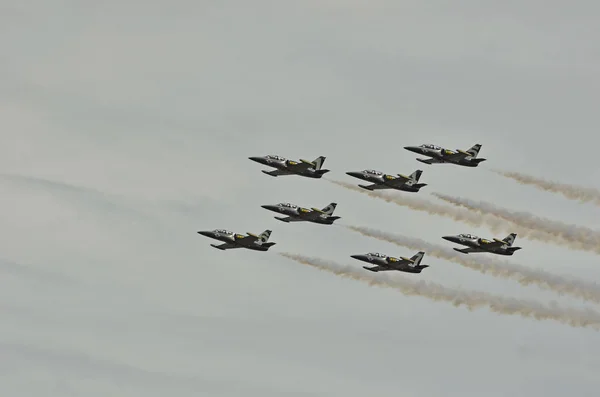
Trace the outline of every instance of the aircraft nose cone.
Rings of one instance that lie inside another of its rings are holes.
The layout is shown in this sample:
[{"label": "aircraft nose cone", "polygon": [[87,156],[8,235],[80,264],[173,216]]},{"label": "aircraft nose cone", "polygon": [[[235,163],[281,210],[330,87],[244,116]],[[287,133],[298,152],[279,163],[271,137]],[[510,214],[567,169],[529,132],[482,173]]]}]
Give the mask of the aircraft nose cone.
[{"label": "aircraft nose cone", "polygon": [[453,236],[443,236],[442,238],[445,240],[452,242],[456,242],[458,240],[457,237]]},{"label": "aircraft nose cone", "polygon": [[411,146],[408,146],[404,147],[404,149],[409,151],[419,153],[421,151],[419,147]]},{"label": "aircraft nose cone", "polygon": [[256,162],[260,163],[264,162],[264,159],[261,157],[248,157],[248,159],[249,159]]},{"label": "aircraft nose cone", "polygon": [[362,173],[358,172],[346,172],[347,175],[357,178],[361,178],[362,177]]},{"label": "aircraft nose cone", "polygon": [[366,260],[366,256],[364,255],[351,255],[351,258],[359,260],[364,261]]},{"label": "aircraft nose cone", "polygon": [[212,237],[212,232],[208,231],[198,231],[197,233],[207,237]]},{"label": "aircraft nose cone", "polygon": [[277,210],[277,206],[273,205],[261,205],[261,208],[273,211],[276,211]]}]

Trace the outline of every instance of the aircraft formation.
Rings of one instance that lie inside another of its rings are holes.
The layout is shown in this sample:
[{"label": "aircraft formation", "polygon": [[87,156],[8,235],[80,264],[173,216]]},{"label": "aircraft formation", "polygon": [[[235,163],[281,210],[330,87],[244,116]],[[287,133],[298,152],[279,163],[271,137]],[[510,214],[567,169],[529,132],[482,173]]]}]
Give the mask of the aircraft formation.
[{"label": "aircraft formation", "polygon": [[[278,155],[268,155],[264,156],[249,157],[250,160],[275,169],[270,171],[262,170],[263,173],[274,177],[293,175],[315,179],[319,179],[331,170],[322,168],[326,157],[321,155],[312,161],[301,159],[297,161],[287,159]],[[357,184],[362,188],[370,191],[379,190],[394,190],[417,193],[428,184],[418,183],[424,171],[418,169],[409,175],[398,174],[393,175],[367,169],[368,170],[345,172],[350,176],[369,183],[369,185]],[[476,167],[487,159],[478,157],[482,144],[476,144],[467,150],[450,150],[429,143],[418,146],[405,146],[405,150],[429,157],[428,159],[417,158],[417,160],[428,165],[445,163],[468,167]],[[466,247],[461,249],[454,247],[455,251],[465,254],[474,253],[485,253],[509,256],[522,248],[513,246],[517,233],[511,233],[503,239],[498,238],[486,239],[470,234],[460,234],[453,236],[443,236],[442,239]],[[284,222],[309,222],[326,225],[331,225],[341,217],[333,215],[338,203],[333,202],[322,209],[314,208],[306,208],[290,203],[284,203],[261,205],[264,209],[284,215],[274,219]],[[397,257],[375,252],[350,255],[353,259],[371,264],[371,267],[363,266],[366,270],[373,272],[388,271],[399,271],[407,273],[421,273],[428,265],[421,264],[426,251],[419,251],[411,257]],[[267,251],[277,243],[269,242],[272,231],[267,229],[258,235],[251,233],[241,234],[222,229],[209,231],[197,231],[200,235],[221,241],[220,245],[211,244],[212,247],[222,250],[242,248],[258,251]]]}]

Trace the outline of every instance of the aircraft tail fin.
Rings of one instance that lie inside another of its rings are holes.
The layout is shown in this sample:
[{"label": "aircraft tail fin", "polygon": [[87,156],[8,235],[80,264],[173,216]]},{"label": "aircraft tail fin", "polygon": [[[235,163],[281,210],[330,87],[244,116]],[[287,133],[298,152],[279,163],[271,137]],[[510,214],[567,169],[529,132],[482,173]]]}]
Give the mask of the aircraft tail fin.
[{"label": "aircraft tail fin", "polygon": [[324,213],[328,215],[333,215],[337,205],[337,203],[333,202],[332,202],[321,210]]},{"label": "aircraft tail fin", "polygon": [[413,262],[411,265],[417,267],[415,266],[419,266],[424,256],[425,252],[421,251],[414,255],[410,258]]},{"label": "aircraft tail fin", "polygon": [[258,239],[262,244],[267,243],[267,242],[269,239],[272,232],[271,230],[265,230],[265,231],[261,233],[258,237]]},{"label": "aircraft tail fin", "polygon": [[317,170],[321,170],[322,167],[326,158],[325,156],[320,156],[313,160],[313,162],[315,165],[314,169]]},{"label": "aircraft tail fin", "polygon": [[414,182],[418,182],[423,172],[422,170],[415,170],[409,177],[410,179],[416,181]]},{"label": "aircraft tail fin", "polygon": [[466,151],[466,152],[470,154],[472,158],[476,158],[482,146],[481,144],[476,144]]},{"label": "aircraft tail fin", "polygon": [[515,233],[510,233],[509,235],[502,240],[503,241],[509,246],[512,246],[516,238],[517,234]]}]

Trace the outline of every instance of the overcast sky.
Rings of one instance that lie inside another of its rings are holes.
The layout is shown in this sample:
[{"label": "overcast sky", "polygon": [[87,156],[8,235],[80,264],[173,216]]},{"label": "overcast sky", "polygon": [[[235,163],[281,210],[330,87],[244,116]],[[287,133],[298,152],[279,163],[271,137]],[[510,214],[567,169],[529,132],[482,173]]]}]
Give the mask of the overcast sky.
[{"label": "overcast sky", "polygon": [[[365,237],[338,226],[279,222],[259,205],[284,201],[319,208],[336,201],[340,224],[365,226],[447,245],[441,235],[464,233],[503,238],[489,230],[406,209],[320,180],[265,176],[248,157],[269,154],[308,160],[324,154],[330,178],[358,183],[343,173],[370,168],[393,174],[425,170],[420,181],[429,184],[417,195],[432,201],[431,191],[476,199],[562,221],[600,228],[597,208],[514,183],[489,169],[515,170],[564,182],[597,187],[600,71],[598,4],[594,1],[523,0],[519,1],[366,0],[244,1],[0,1],[0,281],[0,395],[20,396],[365,396],[597,396],[600,383],[600,333],[555,323],[469,310],[336,277],[280,257],[277,252],[301,253],[360,267],[349,255],[377,251],[396,256],[411,256],[415,251]],[[507,280],[497,279],[427,255],[423,262],[431,266],[419,275],[393,276],[431,281],[452,287],[580,307],[594,306]],[[518,238],[513,263],[592,280],[600,277],[596,255]],[[427,143],[465,150],[479,142],[485,162],[477,168],[421,164],[402,147]],[[255,233],[271,228],[275,246],[268,252],[214,250],[196,231],[218,228]]]}]

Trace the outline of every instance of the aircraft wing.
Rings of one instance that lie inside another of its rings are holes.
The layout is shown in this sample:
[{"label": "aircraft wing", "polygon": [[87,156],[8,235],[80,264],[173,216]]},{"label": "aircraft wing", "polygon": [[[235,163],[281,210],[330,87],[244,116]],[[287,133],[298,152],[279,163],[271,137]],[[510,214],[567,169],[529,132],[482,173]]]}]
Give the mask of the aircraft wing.
[{"label": "aircraft wing", "polygon": [[426,159],[421,159],[417,158],[417,161],[419,161],[426,164],[435,164],[444,163],[445,161],[441,159],[434,158]]},{"label": "aircraft wing", "polygon": [[505,243],[507,242],[498,239],[494,239],[494,241],[485,240],[483,246],[485,248],[497,248],[507,244]]},{"label": "aircraft wing", "polygon": [[269,171],[265,171],[263,170],[262,172],[268,175],[276,177],[276,176],[291,175],[294,173],[286,170],[282,170],[276,169],[277,170]]},{"label": "aircraft wing", "polygon": [[289,217],[274,217],[274,218],[287,223],[292,222],[298,222],[306,220],[304,219],[298,218],[287,216]]},{"label": "aircraft wing", "polygon": [[293,161],[289,161],[288,164],[288,168],[293,171],[304,171],[310,168],[312,168],[316,167],[316,164],[312,162],[306,160],[300,159],[300,161],[299,162]]},{"label": "aircraft wing", "polygon": [[371,191],[374,190],[378,190],[391,189],[391,187],[380,184],[362,185],[359,184],[358,186]]},{"label": "aircraft wing", "polygon": [[323,212],[322,211],[318,209],[314,208],[309,209],[305,208],[300,208],[298,212],[299,212],[299,214],[297,220],[308,220],[318,218],[319,214]]},{"label": "aircraft wing", "polygon": [[386,267],[379,266],[369,267],[363,266],[364,269],[374,272],[385,271],[389,271],[393,270],[393,269]]},{"label": "aircraft wing", "polygon": [[399,175],[398,177],[392,180],[388,181],[389,184],[395,187],[400,187],[406,184],[407,181],[411,179],[402,175],[401,176]]},{"label": "aircraft wing", "polygon": [[469,253],[482,252],[486,252],[482,249],[472,248],[468,247],[470,248],[465,248],[461,249],[457,248],[454,248],[455,251],[467,254]]},{"label": "aircraft wing", "polygon": [[237,248],[241,248],[241,247],[235,244],[229,243],[225,243],[220,245],[211,244],[212,247],[222,250],[233,249]]},{"label": "aircraft wing", "polygon": [[452,161],[459,161],[467,157],[473,156],[471,154],[465,151],[461,150],[457,150],[457,153],[452,154],[447,156],[445,156],[445,159]]},{"label": "aircraft wing", "polygon": [[242,243],[248,243],[253,242],[259,239],[259,236],[256,235],[248,232],[246,236],[238,235],[236,235],[237,241],[241,242]]},{"label": "aircraft wing", "polygon": [[410,177],[402,174],[397,174],[396,178],[393,180],[397,182],[401,182],[403,183],[411,179]]},{"label": "aircraft wing", "polygon": [[393,268],[401,268],[407,266],[409,266],[415,262],[413,260],[409,258],[403,257],[397,258],[391,257],[387,260],[389,260],[389,266]]}]

